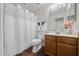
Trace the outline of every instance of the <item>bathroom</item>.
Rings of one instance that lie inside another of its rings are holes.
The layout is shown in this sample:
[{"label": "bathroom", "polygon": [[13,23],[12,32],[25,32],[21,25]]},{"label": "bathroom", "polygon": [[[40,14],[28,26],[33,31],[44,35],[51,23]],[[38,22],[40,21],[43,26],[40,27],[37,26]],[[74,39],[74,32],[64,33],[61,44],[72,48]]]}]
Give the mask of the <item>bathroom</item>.
[{"label": "bathroom", "polygon": [[0,56],[79,56],[79,26],[78,27],[79,23],[79,16],[78,18],[79,12],[79,3],[0,3],[0,40],[1,38],[0,43]]}]

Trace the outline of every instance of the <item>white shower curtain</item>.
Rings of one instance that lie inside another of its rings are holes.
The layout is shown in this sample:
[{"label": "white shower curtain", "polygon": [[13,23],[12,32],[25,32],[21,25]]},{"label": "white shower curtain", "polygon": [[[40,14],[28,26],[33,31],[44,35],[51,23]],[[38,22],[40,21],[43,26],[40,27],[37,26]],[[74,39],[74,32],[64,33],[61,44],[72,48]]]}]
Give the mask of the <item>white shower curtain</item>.
[{"label": "white shower curtain", "polygon": [[3,4],[0,3],[0,56],[2,56],[2,50],[3,44],[2,46],[3,42],[2,40],[3,30]]},{"label": "white shower curtain", "polygon": [[[10,56],[15,55],[20,53],[26,49],[27,49],[32,46],[32,39],[34,39],[35,35],[32,34],[35,33],[35,29],[36,24],[32,21],[30,20],[33,18],[29,17],[33,15],[29,15],[31,14],[29,12],[25,13],[22,9],[18,9],[20,8],[14,6],[11,4],[4,4],[4,54],[5,56],[8,55]],[[32,32],[33,30],[34,32]]]}]

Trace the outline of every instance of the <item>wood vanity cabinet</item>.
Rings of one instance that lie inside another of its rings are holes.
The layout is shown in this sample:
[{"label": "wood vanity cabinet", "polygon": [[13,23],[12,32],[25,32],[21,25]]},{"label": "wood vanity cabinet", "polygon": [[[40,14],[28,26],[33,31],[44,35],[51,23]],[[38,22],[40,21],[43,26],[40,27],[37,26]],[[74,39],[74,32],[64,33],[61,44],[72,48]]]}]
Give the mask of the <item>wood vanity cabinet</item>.
[{"label": "wood vanity cabinet", "polygon": [[54,36],[49,35],[45,35],[45,54],[53,56],[51,55],[54,55],[55,57],[56,53],[56,37]]},{"label": "wood vanity cabinet", "polygon": [[67,37],[57,37],[57,55],[60,56],[76,56],[76,39],[75,38]]},{"label": "wood vanity cabinet", "polygon": [[57,45],[57,56],[76,56],[76,46],[73,46],[71,45],[58,42]]},{"label": "wood vanity cabinet", "polygon": [[78,38],[67,37],[63,36],[59,36],[49,35],[45,35],[45,54],[54,56],[58,55],[56,56],[76,56],[77,54],[77,48],[76,39]]}]

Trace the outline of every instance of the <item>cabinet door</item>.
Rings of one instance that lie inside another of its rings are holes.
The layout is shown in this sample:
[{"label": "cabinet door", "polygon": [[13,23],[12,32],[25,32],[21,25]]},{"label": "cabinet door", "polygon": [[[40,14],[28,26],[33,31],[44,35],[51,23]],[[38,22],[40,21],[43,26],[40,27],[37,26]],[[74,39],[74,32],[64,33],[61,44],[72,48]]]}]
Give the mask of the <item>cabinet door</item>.
[{"label": "cabinet door", "polygon": [[46,39],[45,42],[45,54],[52,55],[56,55],[56,41],[55,41],[51,39]]},{"label": "cabinet door", "polygon": [[57,55],[60,56],[75,56],[76,54],[76,47],[71,45],[66,44],[58,42],[57,45]]},{"label": "cabinet door", "polygon": [[57,41],[69,44],[74,45],[76,45],[76,38],[66,37],[57,37]]}]

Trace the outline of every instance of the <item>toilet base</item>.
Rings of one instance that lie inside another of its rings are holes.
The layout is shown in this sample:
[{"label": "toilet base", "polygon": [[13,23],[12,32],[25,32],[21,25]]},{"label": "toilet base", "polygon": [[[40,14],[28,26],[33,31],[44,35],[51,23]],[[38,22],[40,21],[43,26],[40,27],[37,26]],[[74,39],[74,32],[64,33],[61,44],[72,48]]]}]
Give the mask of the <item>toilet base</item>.
[{"label": "toilet base", "polygon": [[41,48],[42,46],[41,42],[39,45],[34,45],[32,51],[33,53],[37,53]]}]

